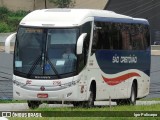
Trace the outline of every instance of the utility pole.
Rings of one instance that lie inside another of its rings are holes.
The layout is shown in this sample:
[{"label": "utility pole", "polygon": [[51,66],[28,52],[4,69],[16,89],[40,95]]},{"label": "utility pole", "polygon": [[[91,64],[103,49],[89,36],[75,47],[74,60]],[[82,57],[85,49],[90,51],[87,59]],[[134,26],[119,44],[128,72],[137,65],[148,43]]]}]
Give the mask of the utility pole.
[{"label": "utility pole", "polygon": [[45,0],[45,10],[47,7],[47,1]]},{"label": "utility pole", "polygon": [[64,8],[64,0],[62,0],[62,8]]},{"label": "utility pole", "polygon": [[36,0],[34,0],[34,4],[33,2],[34,6],[33,4],[33,10],[35,10],[36,5],[35,4]]}]

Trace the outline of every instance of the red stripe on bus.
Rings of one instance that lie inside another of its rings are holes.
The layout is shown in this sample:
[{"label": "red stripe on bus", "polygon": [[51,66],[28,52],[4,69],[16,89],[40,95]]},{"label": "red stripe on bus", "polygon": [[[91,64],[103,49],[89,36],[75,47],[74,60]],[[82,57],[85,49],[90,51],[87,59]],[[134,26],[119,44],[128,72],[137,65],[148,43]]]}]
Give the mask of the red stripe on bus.
[{"label": "red stripe on bus", "polygon": [[132,73],[128,73],[118,77],[114,78],[107,78],[103,76],[102,76],[104,81],[109,85],[113,85],[111,86],[119,84],[124,81],[132,77],[139,77],[141,76],[137,73],[133,72]]}]

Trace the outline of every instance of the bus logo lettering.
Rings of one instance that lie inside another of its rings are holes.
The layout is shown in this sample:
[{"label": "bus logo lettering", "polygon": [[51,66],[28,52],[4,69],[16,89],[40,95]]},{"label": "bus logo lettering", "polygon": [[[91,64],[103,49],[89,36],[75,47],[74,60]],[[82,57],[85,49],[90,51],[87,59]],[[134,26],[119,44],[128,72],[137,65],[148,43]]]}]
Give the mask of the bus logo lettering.
[{"label": "bus logo lettering", "polygon": [[137,56],[133,55],[125,56],[120,56],[114,55],[112,59],[112,63],[123,63],[128,64],[126,63],[132,64],[136,64],[138,60]]}]

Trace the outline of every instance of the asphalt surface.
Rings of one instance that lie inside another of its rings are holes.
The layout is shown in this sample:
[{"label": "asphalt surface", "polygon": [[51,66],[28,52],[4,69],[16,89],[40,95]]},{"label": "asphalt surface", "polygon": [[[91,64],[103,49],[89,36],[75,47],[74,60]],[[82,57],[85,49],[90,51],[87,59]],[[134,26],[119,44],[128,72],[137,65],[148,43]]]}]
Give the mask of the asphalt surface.
[{"label": "asphalt surface", "polygon": [[149,98],[160,98],[160,56],[152,56],[151,59],[151,72],[150,76],[151,74],[150,78],[151,76],[150,92],[148,96],[146,97]]}]

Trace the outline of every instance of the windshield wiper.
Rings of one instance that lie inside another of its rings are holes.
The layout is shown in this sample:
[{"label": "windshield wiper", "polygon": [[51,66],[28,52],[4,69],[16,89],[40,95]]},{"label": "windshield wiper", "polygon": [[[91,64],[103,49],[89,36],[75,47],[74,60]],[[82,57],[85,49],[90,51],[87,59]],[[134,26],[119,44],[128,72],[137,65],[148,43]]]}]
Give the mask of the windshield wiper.
[{"label": "windshield wiper", "polygon": [[54,66],[51,62],[50,59],[49,59],[47,54],[46,53],[46,58],[48,62],[51,66],[51,67],[55,74],[58,78],[59,80],[61,78],[58,72]]},{"label": "windshield wiper", "polygon": [[38,57],[37,58],[30,69],[27,75],[28,79],[30,77],[36,68],[36,65],[40,62],[41,58],[42,55],[41,55]]}]

